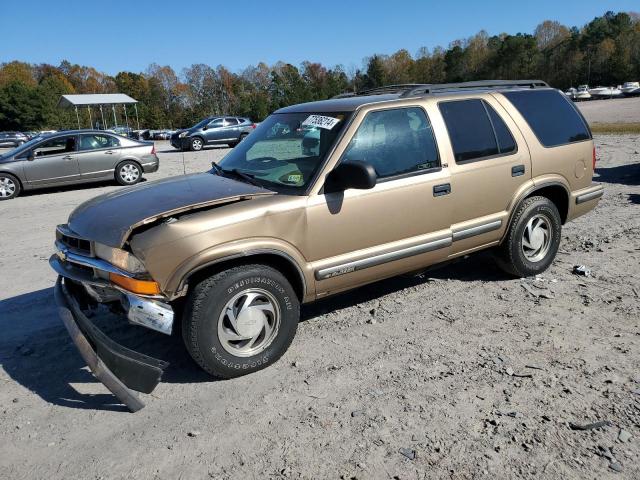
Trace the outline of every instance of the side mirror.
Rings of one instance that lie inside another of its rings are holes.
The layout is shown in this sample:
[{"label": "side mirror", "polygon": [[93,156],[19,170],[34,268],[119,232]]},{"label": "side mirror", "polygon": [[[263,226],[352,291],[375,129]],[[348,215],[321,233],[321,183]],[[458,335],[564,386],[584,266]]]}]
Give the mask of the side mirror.
[{"label": "side mirror", "polygon": [[328,174],[325,184],[325,190],[327,193],[343,191],[349,189],[371,189],[376,185],[377,179],[377,175],[372,165],[364,161],[358,161],[354,160],[345,162],[340,164]]},{"label": "side mirror", "polygon": [[32,150],[28,153],[27,158],[28,161],[33,161],[35,157],[35,155],[34,150]]},{"label": "side mirror", "polygon": [[209,128],[208,125],[204,125],[202,128],[203,131],[205,131]]}]

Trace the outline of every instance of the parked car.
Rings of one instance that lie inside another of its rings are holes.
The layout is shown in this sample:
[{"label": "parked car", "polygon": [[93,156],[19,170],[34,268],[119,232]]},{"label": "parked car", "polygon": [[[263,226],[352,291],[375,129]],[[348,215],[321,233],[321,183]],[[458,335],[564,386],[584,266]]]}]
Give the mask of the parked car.
[{"label": "parked car", "polygon": [[25,134],[18,132],[0,132],[0,147],[16,147],[21,145],[25,143],[29,140]]},{"label": "parked car", "polygon": [[163,130],[159,131],[154,131],[152,134],[152,138],[155,140],[168,140],[171,138],[172,132],[171,132],[167,130]]},{"label": "parked car", "polygon": [[35,138],[0,157],[0,201],[17,197],[21,191],[45,187],[115,179],[120,185],[133,185],[142,179],[143,174],[158,171],[159,161],[152,142],[142,142],[101,131],[80,130],[61,132]]},{"label": "parked car", "polygon": [[[78,347],[97,377],[133,411],[144,406],[135,391],[150,393],[155,387],[168,363],[126,349],[102,334],[79,306],[101,302],[121,305],[130,322],[167,334],[180,325],[186,348],[203,370],[218,378],[230,378],[254,372],[276,362],[291,344],[299,321],[300,305],[399,274],[412,272],[492,247],[499,264],[511,275],[522,277],[537,275],[551,266],[560,245],[562,225],[594,209],[603,193],[603,186],[592,184],[596,155],[589,126],[576,108],[563,94],[540,81],[493,81],[458,84],[397,86],[336,99],[291,106],[274,112],[244,141],[208,172],[164,179],[139,188],[100,196],[79,206],[56,232],[56,253],[49,261],[59,277],[55,291],[60,313]],[[318,139],[318,145],[304,153],[304,138]],[[309,127],[314,135],[295,134]]]},{"label": "parked car", "polygon": [[110,128],[105,131],[109,132],[114,133],[119,135],[132,138],[133,130],[131,127],[120,125],[122,126],[115,126]]},{"label": "parked car", "polygon": [[232,147],[236,145],[246,138],[256,127],[250,119],[242,117],[220,116],[206,118],[189,129],[178,131],[171,136],[171,143],[173,147],[179,150],[186,150],[199,151],[207,145],[220,144],[226,144]]}]

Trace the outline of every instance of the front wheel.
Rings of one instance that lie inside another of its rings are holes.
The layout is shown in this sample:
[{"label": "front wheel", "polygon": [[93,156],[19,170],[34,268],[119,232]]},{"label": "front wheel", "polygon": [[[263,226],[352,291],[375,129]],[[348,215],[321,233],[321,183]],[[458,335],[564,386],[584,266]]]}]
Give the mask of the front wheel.
[{"label": "front wheel", "polygon": [[21,188],[20,183],[17,178],[12,175],[5,173],[0,173],[0,200],[6,200],[11,199],[17,197],[20,193]]},{"label": "front wheel", "polygon": [[204,148],[204,143],[202,139],[198,137],[195,137],[191,139],[190,143],[190,147],[192,151],[200,151]]},{"label": "front wheel", "polygon": [[550,266],[554,259],[558,250],[561,236],[561,219],[557,208],[553,202],[546,197],[536,196],[524,200],[516,212],[511,223],[507,236],[500,248],[498,256],[498,263],[506,272],[519,277],[532,276],[543,272]]},{"label": "front wheel", "polygon": [[275,362],[286,352],[296,334],[300,308],[298,299],[291,285],[280,272],[268,266],[255,264],[240,266],[221,272],[203,280],[194,287],[188,298],[182,325],[184,342],[190,354],[200,367],[213,376],[220,378],[233,378],[257,371]]},{"label": "front wheel", "polygon": [[141,180],[142,176],[142,170],[139,164],[133,161],[125,161],[116,166],[116,181],[121,185],[127,186],[128,185],[133,185],[137,183]]}]

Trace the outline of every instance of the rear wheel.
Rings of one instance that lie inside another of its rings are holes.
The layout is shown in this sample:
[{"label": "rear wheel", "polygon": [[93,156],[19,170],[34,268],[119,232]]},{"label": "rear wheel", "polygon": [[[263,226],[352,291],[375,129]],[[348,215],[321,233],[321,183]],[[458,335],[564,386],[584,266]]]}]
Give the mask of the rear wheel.
[{"label": "rear wheel", "polygon": [[190,147],[192,151],[199,151],[203,149],[204,145],[204,144],[203,140],[199,137],[195,137],[193,138],[192,138],[190,143]]},{"label": "rear wheel", "polygon": [[0,200],[6,200],[11,199],[16,197],[20,194],[21,188],[20,183],[16,177],[7,173],[0,173]]},{"label": "rear wheel", "polygon": [[546,197],[536,196],[524,200],[516,212],[511,223],[507,236],[498,253],[498,263],[506,272],[519,277],[533,276],[546,270],[552,263],[558,250],[561,236],[561,219],[557,208],[553,202]]},{"label": "rear wheel", "polygon": [[142,170],[139,164],[133,161],[125,161],[116,166],[116,175],[115,173],[116,181],[121,185],[133,185],[137,183],[141,180],[142,176]]},{"label": "rear wheel", "polygon": [[295,335],[299,318],[299,301],[291,285],[279,271],[264,265],[246,265],[233,268],[216,274],[202,281],[194,287],[187,301],[182,324],[184,342],[193,359],[208,373],[218,378],[233,378],[257,371],[277,361],[289,347]]}]

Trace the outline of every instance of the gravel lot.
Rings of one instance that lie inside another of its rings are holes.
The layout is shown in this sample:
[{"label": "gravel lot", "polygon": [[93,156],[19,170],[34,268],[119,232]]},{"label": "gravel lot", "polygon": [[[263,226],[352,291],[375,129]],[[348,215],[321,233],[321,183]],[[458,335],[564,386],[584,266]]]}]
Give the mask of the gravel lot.
[{"label": "gravel lot", "polygon": [[591,101],[577,102],[576,104],[583,114],[589,123],[629,123],[640,122],[640,97],[630,97],[632,98],[611,99]]},{"label": "gravel lot", "polygon": [[[70,211],[83,200],[119,187],[106,184],[34,193],[0,204],[0,272],[0,479],[199,478],[339,478],[352,479],[501,478],[596,479],[640,477],[640,139],[636,136],[606,136],[596,138],[599,154],[598,173],[607,190],[597,210],[564,227],[560,253],[551,269],[536,279],[518,280],[503,276],[486,253],[417,277],[391,279],[305,308],[297,337],[288,353],[275,365],[256,374],[230,381],[213,381],[200,372],[184,351],[180,340],[128,325],[119,319],[105,314],[96,320],[111,336],[128,345],[172,362],[163,380],[140,413],[128,414],[87,371],[56,314],[51,291],[55,276],[48,266],[55,224],[64,222]],[[183,172],[182,158],[165,143],[158,143],[162,168],[148,180]],[[227,150],[209,149],[198,154],[185,154],[186,172],[204,170]],[[588,265],[593,276],[572,275],[573,265]],[[588,424],[603,421],[608,424],[590,430]]]}]

